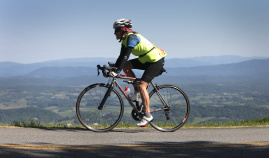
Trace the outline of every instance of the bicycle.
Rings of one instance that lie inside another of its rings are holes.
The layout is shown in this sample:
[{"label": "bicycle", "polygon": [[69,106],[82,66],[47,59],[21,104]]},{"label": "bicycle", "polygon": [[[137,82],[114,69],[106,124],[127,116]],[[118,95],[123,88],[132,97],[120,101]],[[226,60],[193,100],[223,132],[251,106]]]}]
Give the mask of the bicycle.
[{"label": "bicycle", "polygon": [[[76,104],[76,113],[79,120],[82,125],[86,128],[92,131],[97,132],[103,132],[108,131],[112,129],[118,125],[121,120],[123,116],[124,110],[124,103],[120,94],[115,88],[115,85],[125,97],[133,109],[131,113],[133,120],[139,121],[143,116],[143,104],[138,101],[134,102],[130,100],[125,92],[120,85],[116,80],[118,79],[122,79],[129,84],[137,84],[140,82],[140,78],[134,78],[125,76],[127,75],[122,74],[112,77],[108,75],[113,71],[115,71],[115,67],[113,67],[113,63],[109,63],[110,67],[97,65],[98,77],[100,73],[99,70],[101,70],[104,77],[108,77],[110,78],[107,84],[103,83],[98,83],[88,86],[82,91],[78,97]],[[152,86],[153,90],[149,93],[150,101],[150,109],[154,119],[149,124],[156,129],[163,132],[172,132],[178,129],[183,126],[186,122],[189,116],[190,110],[190,103],[188,98],[184,91],[175,85],[171,85],[167,84],[158,86],[156,83],[150,82],[149,86]]]}]

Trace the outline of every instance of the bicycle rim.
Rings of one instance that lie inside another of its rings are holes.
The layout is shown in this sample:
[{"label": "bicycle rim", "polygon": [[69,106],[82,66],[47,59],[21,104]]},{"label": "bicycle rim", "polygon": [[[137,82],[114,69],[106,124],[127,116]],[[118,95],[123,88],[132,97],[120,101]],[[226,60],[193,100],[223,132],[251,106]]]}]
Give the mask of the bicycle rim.
[{"label": "bicycle rim", "polygon": [[149,93],[150,99],[150,109],[154,119],[151,123],[150,121],[151,126],[160,131],[165,132],[172,132],[178,129],[183,126],[186,122],[189,116],[190,110],[190,105],[189,100],[187,96],[184,92],[184,91],[177,87],[172,85],[160,85],[158,90],[167,104],[171,107],[168,110],[163,104],[157,94],[155,90],[152,90],[150,94]]},{"label": "bicycle rim", "polygon": [[97,132],[104,132],[110,130],[116,126],[120,121],[123,115],[124,107],[122,99],[119,93],[113,88],[109,96],[106,101],[102,110],[97,109],[109,88],[104,84],[94,84],[84,89],[79,96],[77,100],[76,109],[77,116],[82,125],[88,129]]}]

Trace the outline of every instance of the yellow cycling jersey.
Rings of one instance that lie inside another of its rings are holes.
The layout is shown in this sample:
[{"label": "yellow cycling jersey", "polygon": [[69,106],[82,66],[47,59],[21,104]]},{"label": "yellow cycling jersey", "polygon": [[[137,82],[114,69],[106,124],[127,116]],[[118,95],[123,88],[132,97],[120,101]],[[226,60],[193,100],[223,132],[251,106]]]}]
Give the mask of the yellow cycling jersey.
[{"label": "yellow cycling jersey", "polygon": [[[165,51],[155,46],[145,38],[142,35],[138,34],[134,34],[140,38],[140,42],[133,48],[132,53],[133,55],[138,56],[139,56],[138,59],[141,63],[148,63],[146,62],[152,63],[156,62],[167,55]],[[128,33],[128,34],[124,40],[122,40],[122,44],[127,48],[127,44],[128,36],[134,33]]]}]

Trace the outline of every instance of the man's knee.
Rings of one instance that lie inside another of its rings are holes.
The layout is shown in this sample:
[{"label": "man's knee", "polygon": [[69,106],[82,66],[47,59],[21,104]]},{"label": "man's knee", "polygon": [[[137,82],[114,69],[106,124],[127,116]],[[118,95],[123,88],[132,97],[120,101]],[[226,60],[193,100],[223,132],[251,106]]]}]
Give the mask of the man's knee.
[{"label": "man's knee", "polygon": [[123,67],[123,70],[125,73],[129,71],[131,69],[126,68],[128,67]]},{"label": "man's knee", "polygon": [[141,83],[137,85],[137,87],[140,91],[147,88],[148,84],[147,82],[143,81],[141,81]]},{"label": "man's knee", "polygon": [[128,61],[123,68],[124,73],[125,72],[130,71],[133,67],[130,61]]}]

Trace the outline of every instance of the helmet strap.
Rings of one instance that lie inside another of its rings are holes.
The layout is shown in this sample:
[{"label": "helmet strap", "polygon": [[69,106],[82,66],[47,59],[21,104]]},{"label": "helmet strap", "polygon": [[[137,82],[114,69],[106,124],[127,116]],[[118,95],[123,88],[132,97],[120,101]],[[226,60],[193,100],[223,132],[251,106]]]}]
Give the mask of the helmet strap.
[{"label": "helmet strap", "polygon": [[121,42],[123,38],[124,31],[121,31],[121,37],[119,42]]}]

